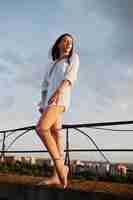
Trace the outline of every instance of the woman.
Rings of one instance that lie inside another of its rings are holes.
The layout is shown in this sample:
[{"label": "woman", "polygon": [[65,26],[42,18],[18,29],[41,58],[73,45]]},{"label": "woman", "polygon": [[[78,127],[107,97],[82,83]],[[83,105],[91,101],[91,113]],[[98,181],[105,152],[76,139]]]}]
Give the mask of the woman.
[{"label": "woman", "polygon": [[42,84],[42,96],[39,110],[42,114],[36,127],[37,133],[50,154],[53,160],[55,167],[53,176],[43,181],[42,184],[48,184],[46,185],[55,184],[63,184],[63,187],[66,188],[67,184],[68,166],[64,165],[64,155],[63,144],[62,117],[63,113],[67,111],[69,107],[70,101],[71,90],[73,86],[74,82],[77,78],[77,74],[79,65],[79,57],[74,48],[74,41],[73,37],[69,34],[65,33],[58,38],[53,46],[51,51],[52,61],[49,65]]}]

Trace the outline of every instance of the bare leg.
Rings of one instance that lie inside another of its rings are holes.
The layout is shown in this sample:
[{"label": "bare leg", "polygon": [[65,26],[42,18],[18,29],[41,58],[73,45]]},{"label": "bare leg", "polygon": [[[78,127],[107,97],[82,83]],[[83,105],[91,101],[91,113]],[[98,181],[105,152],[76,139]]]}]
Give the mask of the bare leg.
[{"label": "bare leg", "polygon": [[48,150],[55,164],[58,175],[60,180],[64,186],[65,188],[67,184],[67,180],[66,178],[67,174],[67,170],[64,165],[64,159],[63,161],[60,157],[60,153],[59,152],[55,141],[51,134],[50,128],[56,121],[59,115],[64,111],[64,107],[60,106],[51,106],[53,107],[49,107],[46,112],[43,113],[40,119],[36,128],[38,134],[40,138]]},{"label": "bare leg", "polygon": [[[62,128],[62,115],[60,115],[57,120],[51,128],[51,134],[53,137],[56,143],[60,156],[61,159],[64,160],[64,146],[63,144],[64,140],[63,142],[64,136],[64,132]],[[53,176],[47,179],[47,183],[50,184],[57,183],[58,185],[60,181],[56,170],[56,168],[55,166]]]},{"label": "bare leg", "polygon": [[[61,129],[51,129],[51,134],[55,141],[60,155],[60,157],[64,162],[64,156],[63,141],[63,130]],[[61,183],[59,178],[58,175],[57,170],[56,172],[56,167],[54,167],[54,171],[52,176],[46,179],[45,178],[45,183],[50,185],[51,184],[59,184]],[[68,168],[66,165],[65,168],[66,166],[68,170]]]},{"label": "bare leg", "polygon": [[62,119],[62,115],[59,115],[57,120],[53,125],[51,128],[51,133],[56,143],[59,153],[61,158],[64,159],[64,143],[63,145],[64,141],[64,132],[62,128],[62,124],[63,120]]}]

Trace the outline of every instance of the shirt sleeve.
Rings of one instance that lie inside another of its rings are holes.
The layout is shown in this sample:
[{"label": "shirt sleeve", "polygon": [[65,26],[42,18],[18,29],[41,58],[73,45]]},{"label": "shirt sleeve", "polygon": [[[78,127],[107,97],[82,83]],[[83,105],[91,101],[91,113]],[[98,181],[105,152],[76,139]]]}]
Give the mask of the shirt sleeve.
[{"label": "shirt sleeve", "polygon": [[49,76],[50,64],[47,64],[46,66],[46,70],[44,76],[41,86],[41,91],[44,92],[42,91],[47,91],[49,84],[50,83]]},{"label": "shirt sleeve", "polygon": [[70,63],[67,68],[64,79],[67,80],[69,80],[72,86],[73,86],[73,85],[75,81],[76,79],[77,81],[77,76],[79,65],[79,57],[77,53],[73,53],[72,57],[70,59]]}]

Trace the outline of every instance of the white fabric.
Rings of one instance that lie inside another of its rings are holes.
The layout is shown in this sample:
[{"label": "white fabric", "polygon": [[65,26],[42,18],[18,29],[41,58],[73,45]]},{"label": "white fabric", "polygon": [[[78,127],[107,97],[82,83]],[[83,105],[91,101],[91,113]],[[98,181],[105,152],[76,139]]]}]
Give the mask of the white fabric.
[{"label": "white fabric", "polygon": [[[64,105],[65,107],[65,111],[67,111],[69,107],[70,103],[71,89],[73,87],[74,83],[77,78],[77,74],[79,66],[79,57],[77,53],[75,51],[70,59],[70,64],[68,64],[68,62],[66,58],[63,59],[59,61],[53,66],[54,62],[49,63],[46,67],[47,67],[47,71],[45,74],[42,84],[41,91],[47,91],[47,95],[46,98],[42,98],[40,103],[40,107],[45,108],[48,106],[48,101],[50,98],[58,88],[63,80],[67,79],[68,80],[71,82],[71,86],[64,88],[63,93],[60,94],[59,99],[58,105]],[[50,74],[51,68],[52,70],[51,76]]]}]

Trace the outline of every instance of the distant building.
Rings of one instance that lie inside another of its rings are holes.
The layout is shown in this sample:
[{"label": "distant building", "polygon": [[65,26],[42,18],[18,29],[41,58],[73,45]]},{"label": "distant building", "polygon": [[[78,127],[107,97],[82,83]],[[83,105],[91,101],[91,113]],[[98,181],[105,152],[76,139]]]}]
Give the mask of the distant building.
[{"label": "distant building", "polygon": [[20,161],[21,163],[21,157],[19,156],[14,156],[14,160],[16,161]]},{"label": "distant building", "polygon": [[74,160],[71,162],[72,172],[74,174],[78,174],[83,171],[85,171],[85,165],[82,161],[78,160]]},{"label": "distant building", "polygon": [[41,158],[36,158],[35,160],[37,165],[41,166],[48,165],[46,166],[51,166],[51,161],[52,163],[51,159],[45,158],[47,159]]},{"label": "distant building", "polygon": [[21,158],[21,162],[26,164],[27,162],[27,164],[31,164],[32,159],[31,156],[22,156]]},{"label": "distant building", "polygon": [[36,164],[36,158],[35,157],[31,157],[31,164]]},{"label": "distant building", "polygon": [[14,164],[15,162],[14,156],[5,156],[2,161],[3,162],[7,164]]},{"label": "distant building", "polygon": [[125,176],[127,173],[127,167],[123,164],[119,163],[121,164],[118,164],[116,169],[118,174],[118,175],[123,176]]},{"label": "distant building", "polygon": [[106,175],[109,176],[110,174],[110,164],[108,162],[106,165]]},{"label": "distant building", "polygon": [[117,175],[117,165],[115,164],[111,164],[110,166],[110,170],[109,175],[113,176]]},{"label": "distant building", "polygon": [[77,160],[73,160],[72,162],[71,160],[72,172],[73,173],[79,173],[85,171],[87,171],[96,175],[101,176],[109,176],[110,173],[114,174],[115,172],[116,174],[116,170],[114,166],[113,165],[111,169],[111,165],[109,163],[105,162],[89,161],[83,161]]}]

